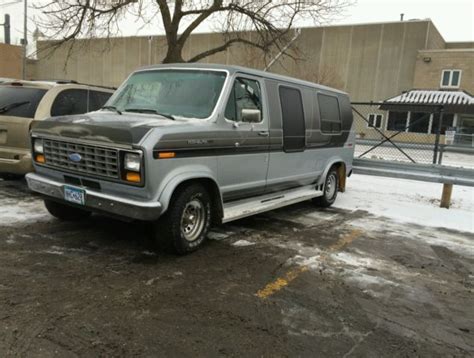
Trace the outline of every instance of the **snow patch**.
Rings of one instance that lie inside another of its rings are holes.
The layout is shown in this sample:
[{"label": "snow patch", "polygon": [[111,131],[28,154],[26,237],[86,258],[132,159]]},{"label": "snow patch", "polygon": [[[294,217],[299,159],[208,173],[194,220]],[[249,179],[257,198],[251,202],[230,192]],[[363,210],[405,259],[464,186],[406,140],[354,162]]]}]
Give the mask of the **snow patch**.
[{"label": "snow patch", "polygon": [[248,246],[255,245],[255,243],[245,240],[239,240],[231,244],[234,246],[239,247],[243,247]]},{"label": "snow patch", "polygon": [[224,232],[224,233],[213,231],[212,231],[208,233],[207,237],[212,240],[218,240],[216,241],[227,239],[230,235],[234,234],[232,233]]},{"label": "snow patch", "polygon": [[42,201],[37,200],[31,201],[19,201],[18,199],[0,198],[0,226],[14,226],[20,224],[27,224],[40,221],[45,222],[52,220],[52,216],[47,211],[44,206]]},{"label": "snow patch", "polygon": [[[401,179],[376,177],[364,175],[354,175],[348,179],[346,192],[339,195],[333,207],[349,210],[364,210],[378,216],[383,216],[401,222],[409,222],[425,226],[440,227],[467,232],[474,232],[474,188],[458,186],[454,186],[452,198],[453,206],[449,209],[440,208],[438,203],[442,190],[442,184],[430,183]],[[371,219],[374,223],[378,220]]]}]

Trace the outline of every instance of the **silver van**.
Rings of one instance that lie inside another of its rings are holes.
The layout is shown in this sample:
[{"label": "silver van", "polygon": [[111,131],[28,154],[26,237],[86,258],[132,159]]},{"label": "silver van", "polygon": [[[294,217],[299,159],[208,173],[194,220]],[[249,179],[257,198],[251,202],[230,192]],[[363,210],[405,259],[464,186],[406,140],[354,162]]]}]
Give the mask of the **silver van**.
[{"label": "silver van", "polygon": [[29,187],[45,196],[45,206],[58,219],[71,220],[85,217],[94,211],[110,214],[122,219],[151,221],[156,241],[170,245],[180,255],[196,250],[204,242],[211,224],[223,223],[309,199],[325,208],[335,201],[338,191],[344,191],[346,176],[351,174],[355,137],[352,129],[353,119],[349,98],[346,93],[312,83],[242,67],[204,64],[172,64],[142,68],[131,74],[101,110],[87,114],[58,117],[40,122],[32,131],[32,154],[36,172],[26,175]]}]

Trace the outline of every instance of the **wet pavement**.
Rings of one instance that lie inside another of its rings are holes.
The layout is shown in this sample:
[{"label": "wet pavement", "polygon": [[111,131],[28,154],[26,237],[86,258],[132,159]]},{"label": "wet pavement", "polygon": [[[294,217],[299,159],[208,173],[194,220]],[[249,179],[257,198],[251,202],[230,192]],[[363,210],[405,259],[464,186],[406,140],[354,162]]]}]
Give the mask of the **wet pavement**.
[{"label": "wet pavement", "polygon": [[48,356],[186,356],[313,357],[317,356],[358,357],[402,356],[407,357],[474,356],[474,234],[396,222],[371,215],[361,210],[317,209],[309,201],[214,228],[202,250],[184,257],[154,251],[149,238],[147,225],[140,223],[124,223],[98,215],[81,222],[63,223],[47,215],[40,198],[30,194],[22,181],[0,181],[0,356],[43,357]]}]

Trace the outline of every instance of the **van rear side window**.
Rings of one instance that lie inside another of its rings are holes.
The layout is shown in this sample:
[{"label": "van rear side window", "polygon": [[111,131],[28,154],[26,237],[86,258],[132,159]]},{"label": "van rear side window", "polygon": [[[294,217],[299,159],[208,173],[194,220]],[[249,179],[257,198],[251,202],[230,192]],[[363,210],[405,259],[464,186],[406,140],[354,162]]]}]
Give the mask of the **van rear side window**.
[{"label": "van rear side window", "polygon": [[299,90],[292,88],[281,86],[279,92],[281,105],[283,130],[283,143],[285,151],[295,151],[304,150],[305,146],[305,123],[303,106],[301,94]]},{"label": "van rear side window", "polygon": [[321,124],[321,131],[324,133],[337,133],[341,132],[342,127],[341,123],[341,119],[339,105],[337,97],[321,94],[317,94],[318,101],[320,114]]},{"label": "van rear side window", "polygon": [[47,91],[46,89],[31,88],[20,86],[1,85],[0,88],[0,116],[11,116],[29,118],[34,118],[39,103]]}]

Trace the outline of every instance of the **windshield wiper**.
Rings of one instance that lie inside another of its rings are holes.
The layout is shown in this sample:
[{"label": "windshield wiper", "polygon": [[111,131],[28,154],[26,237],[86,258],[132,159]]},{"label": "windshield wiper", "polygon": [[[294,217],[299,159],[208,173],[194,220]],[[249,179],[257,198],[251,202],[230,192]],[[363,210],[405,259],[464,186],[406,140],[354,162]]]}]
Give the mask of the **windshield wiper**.
[{"label": "windshield wiper", "polygon": [[174,120],[175,120],[174,116],[170,114],[164,113],[162,113],[154,109],[138,108],[127,108],[123,111],[129,112],[146,113],[150,113],[162,116],[169,119]]},{"label": "windshield wiper", "polygon": [[120,115],[122,115],[122,112],[119,110],[114,106],[105,106],[101,107],[101,109],[110,110],[114,111]]},{"label": "windshield wiper", "polygon": [[17,102],[11,103],[0,108],[0,113],[4,113],[14,108],[30,103],[30,101],[20,101],[22,102]]}]

